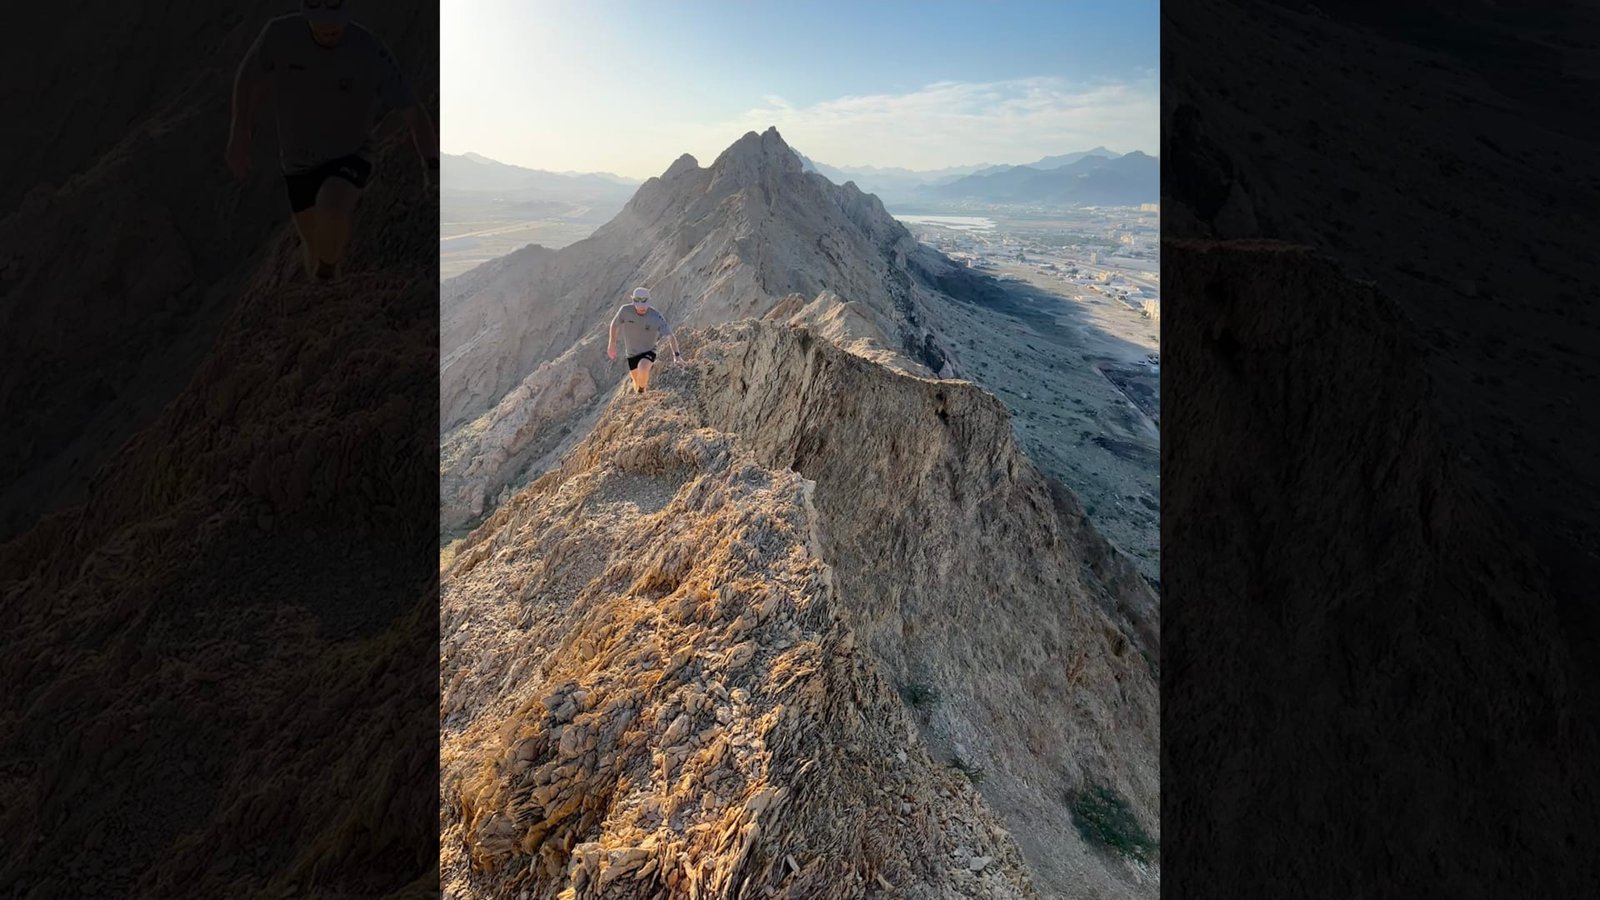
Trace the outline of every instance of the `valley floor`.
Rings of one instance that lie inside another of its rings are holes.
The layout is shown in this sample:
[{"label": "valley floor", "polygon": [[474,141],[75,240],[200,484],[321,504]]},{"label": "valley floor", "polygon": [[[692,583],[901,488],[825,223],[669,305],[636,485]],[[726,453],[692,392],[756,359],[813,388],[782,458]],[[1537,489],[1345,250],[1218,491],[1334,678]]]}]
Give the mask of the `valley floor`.
[{"label": "valley floor", "polygon": [[616,212],[617,205],[551,202],[543,203],[539,214],[530,214],[527,203],[519,204],[456,194],[446,194],[441,198],[440,245],[440,279],[444,280],[461,274],[484,262],[504,256],[531,244],[558,249],[584,239]]}]

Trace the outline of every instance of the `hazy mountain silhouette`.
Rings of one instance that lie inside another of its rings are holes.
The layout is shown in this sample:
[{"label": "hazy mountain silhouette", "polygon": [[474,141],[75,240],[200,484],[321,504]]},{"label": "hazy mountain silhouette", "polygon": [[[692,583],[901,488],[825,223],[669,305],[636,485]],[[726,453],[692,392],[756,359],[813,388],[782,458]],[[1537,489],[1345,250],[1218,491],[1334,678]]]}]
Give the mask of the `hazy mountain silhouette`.
[{"label": "hazy mountain silhouette", "polygon": [[1072,161],[1048,170],[1019,166],[988,174],[974,174],[943,185],[927,188],[921,193],[928,198],[973,201],[998,204],[1031,203],[1079,206],[1124,206],[1158,202],[1160,190],[1160,168],[1158,159],[1136,150],[1118,157],[1089,152],[1056,158],[1078,157]]},{"label": "hazy mountain silhouette", "polygon": [[440,189],[445,192],[515,193],[521,199],[579,200],[591,198],[626,199],[636,188],[639,182],[608,173],[591,173],[551,172],[507,164],[474,153],[441,155]]}]

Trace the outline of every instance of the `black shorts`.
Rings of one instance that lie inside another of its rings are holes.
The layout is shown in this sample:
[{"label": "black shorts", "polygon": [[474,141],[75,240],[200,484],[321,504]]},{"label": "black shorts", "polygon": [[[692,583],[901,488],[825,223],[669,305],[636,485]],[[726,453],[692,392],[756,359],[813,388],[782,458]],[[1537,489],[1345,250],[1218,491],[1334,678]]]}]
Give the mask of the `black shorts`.
[{"label": "black shorts", "polygon": [[648,359],[653,363],[658,359],[654,350],[649,350],[637,355],[627,357],[628,367],[630,371],[635,370],[641,360]]},{"label": "black shorts", "polygon": [[284,179],[292,211],[298,213],[314,206],[321,186],[329,177],[338,177],[360,189],[365,188],[373,167],[370,161],[358,155],[350,155],[327,162],[305,172],[285,175]]}]

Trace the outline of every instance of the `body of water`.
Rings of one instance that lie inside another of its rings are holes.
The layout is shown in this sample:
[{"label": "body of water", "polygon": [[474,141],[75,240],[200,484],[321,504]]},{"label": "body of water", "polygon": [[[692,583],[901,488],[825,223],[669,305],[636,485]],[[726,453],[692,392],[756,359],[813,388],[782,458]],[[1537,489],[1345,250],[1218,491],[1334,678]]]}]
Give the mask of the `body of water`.
[{"label": "body of water", "polygon": [[993,219],[986,217],[950,215],[899,215],[894,217],[906,224],[925,224],[936,225],[954,230],[971,231],[991,231],[996,227]]}]

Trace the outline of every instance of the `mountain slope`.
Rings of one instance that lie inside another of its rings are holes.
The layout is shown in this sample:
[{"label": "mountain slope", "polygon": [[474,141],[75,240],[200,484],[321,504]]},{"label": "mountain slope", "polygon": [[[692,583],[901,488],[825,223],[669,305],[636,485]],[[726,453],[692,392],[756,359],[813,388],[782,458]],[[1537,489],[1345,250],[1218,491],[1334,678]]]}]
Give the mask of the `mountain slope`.
[{"label": "mountain slope", "polygon": [[[693,365],[662,375],[659,391],[643,397],[613,390],[590,433],[551,471],[510,499],[467,539],[444,575],[445,875],[483,896],[594,894],[594,883],[626,877],[640,897],[689,881],[754,893],[765,886],[806,896],[862,896],[882,878],[905,896],[1018,896],[1032,881],[1045,896],[1152,897],[1155,875],[1085,842],[1072,826],[1066,798],[1091,783],[1123,796],[1141,825],[1155,834],[1158,618],[1153,594],[1086,526],[1070,495],[1040,474],[1015,445],[1005,408],[972,385],[913,378],[847,352],[801,327],[747,320],[692,334]],[[894,696],[922,684],[939,695],[918,712]],[[976,793],[947,766],[956,759],[983,774]]]}]

